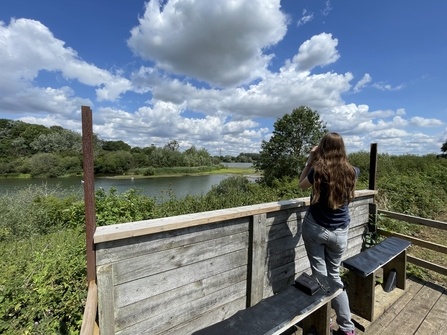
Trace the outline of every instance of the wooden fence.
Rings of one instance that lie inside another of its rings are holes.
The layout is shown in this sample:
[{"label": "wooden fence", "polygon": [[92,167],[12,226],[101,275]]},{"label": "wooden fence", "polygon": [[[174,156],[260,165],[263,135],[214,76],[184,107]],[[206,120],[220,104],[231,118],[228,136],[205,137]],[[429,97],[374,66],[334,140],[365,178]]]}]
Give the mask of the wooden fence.
[{"label": "wooden fence", "polygon": [[[413,216],[398,213],[384,210],[378,210],[377,213],[383,215],[389,218],[398,220],[414,224],[417,224],[442,230],[447,230],[447,223],[441,221],[431,220]],[[416,245],[447,255],[447,246],[425,241],[420,239],[405,235],[380,229],[376,229],[378,233],[385,236],[394,236],[402,238],[412,242],[413,245]],[[407,254],[407,261],[415,265],[434,271],[443,275],[447,275],[447,268],[427,261]]]},{"label": "wooden fence", "polygon": [[[95,234],[99,328],[103,334],[187,334],[229,317],[237,311],[253,305],[292,284],[295,277],[303,271],[309,271],[309,265],[301,236],[302,220],[309,204],[309,197],[287,201],[277,202],[114,225],[97,228]],[[376,191],[357,191],[355,200],[349,206],[352,219],[346,258],[361,251],[370,214],[370,206],[373,202]]]}]

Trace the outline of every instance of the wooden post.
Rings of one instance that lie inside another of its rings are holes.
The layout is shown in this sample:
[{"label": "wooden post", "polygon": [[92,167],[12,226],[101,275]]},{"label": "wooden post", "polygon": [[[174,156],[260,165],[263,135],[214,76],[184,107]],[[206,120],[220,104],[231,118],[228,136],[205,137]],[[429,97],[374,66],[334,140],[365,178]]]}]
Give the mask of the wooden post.
[{"label": "wooden post", "polygon": [[84,196],[86,225],[86,242],[87,264],[87,278],[89,283],[96,282],[96,264],[95,251],[93,239],[96,227],[95,200],[94,177],[93,152],[93,141],[92,118],[92,112],[89,106],[82,106],[82,138],[83,158],[84,184]]},{"label": "wooden post", "polygon": [[252,217],[250,236],[248,271],[247,290],[247,307],[250,307],[256,304],[263,299],[264,289],[265,260],[266,254],[265,236],[266,234],[266,213],[257,214]]},{"label": "wooden post", "polygon": [[377,150],[377,143],[373,143],[371,144],[370,155],[370,164],[369,185],[369,189],[372,190],[376,190],[376,186],[377,168],[377,159],[378,155]]}]

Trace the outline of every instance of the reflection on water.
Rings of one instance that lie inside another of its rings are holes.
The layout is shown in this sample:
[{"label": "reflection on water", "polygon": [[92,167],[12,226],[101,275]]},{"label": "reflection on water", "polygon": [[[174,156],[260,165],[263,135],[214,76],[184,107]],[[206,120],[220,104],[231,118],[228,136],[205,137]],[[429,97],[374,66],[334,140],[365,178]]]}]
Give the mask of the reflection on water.
[{"label": "reflection on water", "polygon": [[[142,194],[148,197],[155,197],[160,198],[163,194],[166,195],[171,189],[177,198],[181,198],[187,195],[197,195],[206,194],[210,189],[231,175],[201,175],[199,176],[159,177],[160,178],[135,179],[119,179],[95,178],[95,189],[103,188],[107,191],[114,186],[120,194],[128,189],[140,189]],[[50,188],[58,186],[64,189],[71,189],[83,191],[82,177],[72,177],[73,178],[38,179],[0,179],[0,195],[13,191],[18,188],[23,188],[32,184],[37,185],[45,184]]]}]

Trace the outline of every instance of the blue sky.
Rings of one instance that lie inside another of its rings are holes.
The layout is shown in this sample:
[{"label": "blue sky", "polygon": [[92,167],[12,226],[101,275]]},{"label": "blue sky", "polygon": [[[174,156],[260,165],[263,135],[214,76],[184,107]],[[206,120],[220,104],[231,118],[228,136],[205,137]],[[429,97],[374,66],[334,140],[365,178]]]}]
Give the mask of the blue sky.
[{"label": "blue sky", "polygon": [[394,154],[415,154],[440,153],[441,146],[447,139],[447,4],[445,0],[416,1],[412,0],[374,1],[342,0],[217,0],[119,1],[1,0],[0,8],[0,117],[51,126],[55,125],[81,132],[81,105],[89,105],[93,111],[94,132],[105,140],[122,140],[133,146],[162,146],[172,140],[178,140],[181,151],[190,147],[205,148],[212,154],[237,155],[242,152],[258,152],[262,141],[270,138],[275,120],[303,104],[317,111],[330,130],[342,133],[349,152],[368,151],[371,143],[378,143],[379,152]]}]

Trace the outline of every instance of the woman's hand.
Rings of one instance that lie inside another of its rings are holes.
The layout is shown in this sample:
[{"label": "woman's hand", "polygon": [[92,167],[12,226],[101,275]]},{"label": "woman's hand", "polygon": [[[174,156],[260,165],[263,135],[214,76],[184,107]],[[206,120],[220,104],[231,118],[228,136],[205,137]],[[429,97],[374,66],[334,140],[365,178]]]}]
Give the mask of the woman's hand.
[{"label": "woman's hand", "polygon": [[311,165],[313,162],[315,158],[316,154],[316,153],[318,146],[314,146],[311,150],[311,151],[308,158],[308,163]]}]

